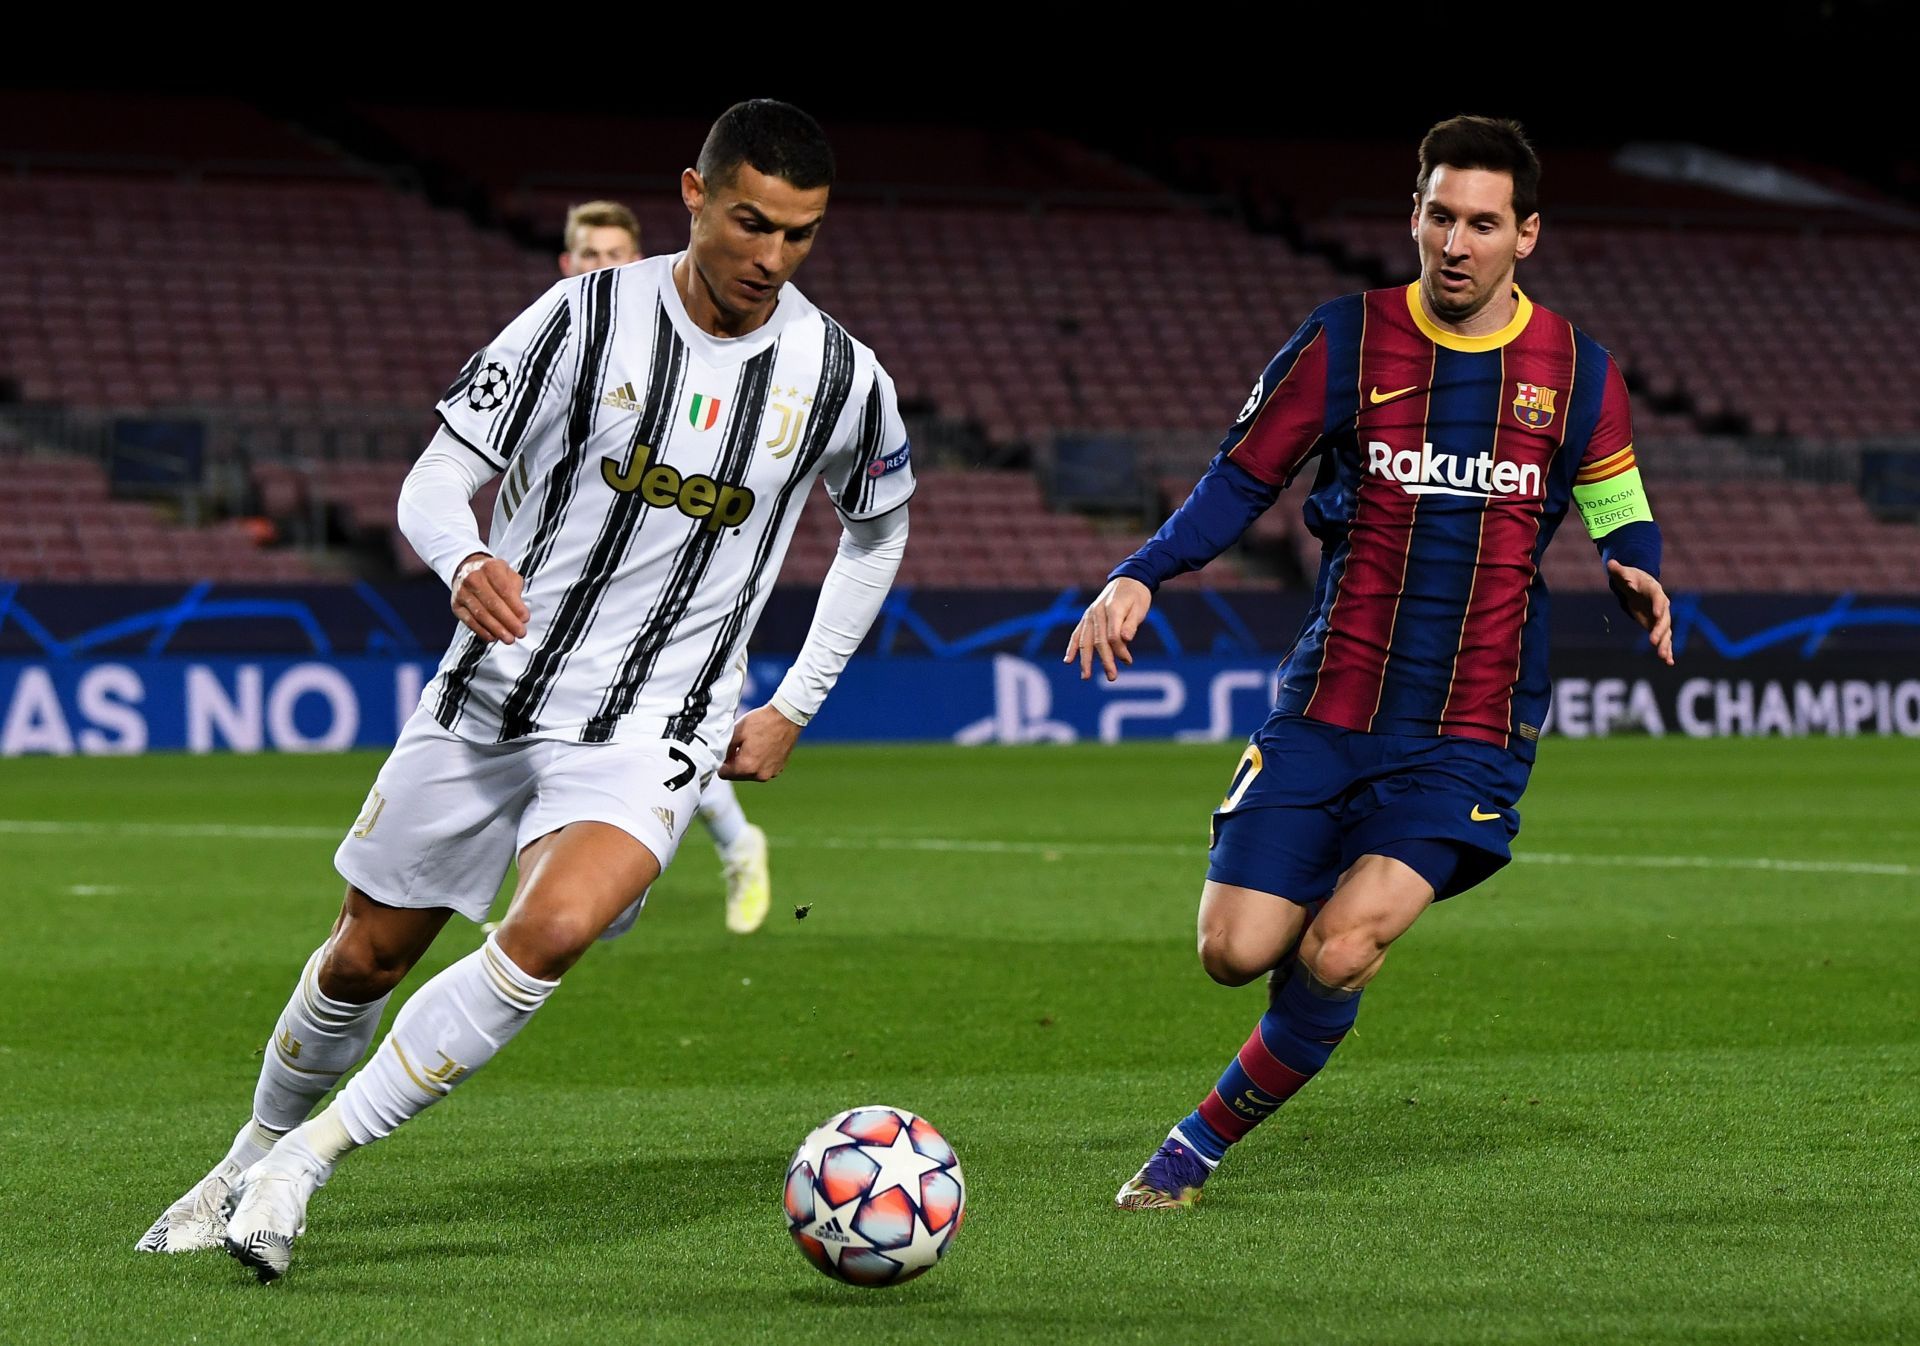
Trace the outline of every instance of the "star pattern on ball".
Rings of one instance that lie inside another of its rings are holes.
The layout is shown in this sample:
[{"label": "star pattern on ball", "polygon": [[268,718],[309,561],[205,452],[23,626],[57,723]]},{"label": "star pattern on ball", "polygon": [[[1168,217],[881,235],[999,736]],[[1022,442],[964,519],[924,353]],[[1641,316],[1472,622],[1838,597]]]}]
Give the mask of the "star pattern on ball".
[{"label": "star pattern on ball", "polygon": [[939,1258],[951,1232],[951,1227],[938,1233],[929,1230],[922,1219],[917,1216],[914,1220],[912,1241],[904,1247],[891,1250],[888,1254],[908,1267],[928,1267]]},{"label": "star pattern on ball", "polygon": [[877,1196],[895,1185],[904,1188],[917,1207],[920,1194],[920,1179],[925,1174],[942,1167],[941,1162],[923,1155],[914,1149],[907,1128],[903,1127],[889,1146],[862,1144],[859,1149],[881,1167],[869,1188],[869,1196]]},{"label": "star pattern on ball", "polygon": [[815,1128],[806,1135],[802,1148],[812,1164],[815,1172],[819,1172],[819,1163],[829,1148],[846,1143],[852,1139],[829,1123]]},{"label": "star pattern on ball", "polygon": [[[873,1245],[853,1228],[860,1206],[865,1197],[863,1192],[838,1207],[828,1205],[822,1195],[817,1206],[815,1220],[804,1232],[819,1241],[831,1262],[838,1267],[841,1254],[848,1248],[870,1249]],[[830,1236],[824,1235],[822,1231],[831,1231]]]}]

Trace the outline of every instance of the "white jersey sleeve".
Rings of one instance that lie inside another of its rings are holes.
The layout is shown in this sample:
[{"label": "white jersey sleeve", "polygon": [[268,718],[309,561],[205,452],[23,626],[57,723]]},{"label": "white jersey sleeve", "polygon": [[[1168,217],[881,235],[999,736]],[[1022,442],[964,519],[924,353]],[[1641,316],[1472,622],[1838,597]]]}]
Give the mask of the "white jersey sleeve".
[{"label": "white jersey sleeve", "polygon": [[578,283],[563,279],[508,325],[492,343],[472,355],[437,405],[436,411],[447,432],[496,472],[506,469],[520,445],[535,441],[556,426],[566,413],[564,366],[574,331],[573,299]]},{"label": "white jersey sleeve", "polygon": [[876,360],[871,386],[852,434],[826,460],[822,475],[823,485],[842,515],[855,521],[879,517],[905,504],[915,491],[910,445],[892,380]]},{"label": "white jersey sleeve", "polygon": [[404,480],[398,499],[396,513],[399,527],[416,554],[451,588],[458,565],[467,557],[487,550],[469,502],[495,474],[478,456],[462,448],[444,427],[435,436]]}]

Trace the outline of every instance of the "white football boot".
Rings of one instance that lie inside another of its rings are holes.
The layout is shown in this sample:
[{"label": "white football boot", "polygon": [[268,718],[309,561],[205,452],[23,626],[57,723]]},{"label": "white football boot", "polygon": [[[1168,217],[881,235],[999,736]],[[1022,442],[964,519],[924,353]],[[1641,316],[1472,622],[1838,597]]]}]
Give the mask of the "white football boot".
[{"label": "white football boot", "polygon": [[232,1190],[239,1181],[243,1170],[240,1164],[229,1158],[224,1159],[180,1198],[166,1209],[136,1244],[136,1251],[173,1254],[216,1249],[223,1247],[227,1229],[226,1210]]},{"label": "white football boot", "polygon": [[236,1183],[229,1210],[224,1245],[229,1254],[253,1270],[264,1285],[280,1278],[289,1268],[293,1240],[306,1231],[306,1207],[314,1191],[328,1180],[333,1166],[320,1160],[295,1132],[278,1144],[270,1154],[245,1172]]},{"label": "white football boot", "polygon": [[764,922],[770,910],[771,894],[767,836],[758,825],[748,824],[734,842],[721,853],[727,891],[726,906],[726,926],[731,932],[743,934],[756,931]]}]

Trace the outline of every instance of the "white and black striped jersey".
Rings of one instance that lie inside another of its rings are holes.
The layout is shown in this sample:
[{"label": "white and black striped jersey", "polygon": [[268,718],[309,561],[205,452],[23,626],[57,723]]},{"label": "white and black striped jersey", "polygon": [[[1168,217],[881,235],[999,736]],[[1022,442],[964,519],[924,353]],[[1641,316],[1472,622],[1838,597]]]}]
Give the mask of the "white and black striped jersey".
[{"label": "white and black striped jersey", "polygon": [[845,517],[868,520],[904,505],[913,490],[910,450],[891,381],[870,351],[788,284],[767,324],[747,336],[722,340],[694,326],[671,279],[676,257],[662,256],[561,281],[470,360],[437,407],[446,429],[491,468],[505,473],[492,520],[490,549],[522,573],[530,616],[526,638],[508,646],[458,632],[422,700],[442,725],[472,740],[671,738],[724,754],[743,682],[746,644],[774,582],[807,494],[817,478]]}]

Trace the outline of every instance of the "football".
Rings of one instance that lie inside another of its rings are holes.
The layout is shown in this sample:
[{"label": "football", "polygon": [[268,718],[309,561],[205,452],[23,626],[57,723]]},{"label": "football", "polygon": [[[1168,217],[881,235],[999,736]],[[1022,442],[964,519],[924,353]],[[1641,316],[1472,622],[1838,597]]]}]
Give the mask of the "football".
[{"label": "football", "polygon": [[873,1287],[898,1284],[922,1274],[948,1251],[964,1217],[965,1183],[954,1149],[925,1118],[898,1108],[872,1104],[839,1113],[812,1130],[793,1155],[786,1174],[784,1205],[791,1237],[810,1262],[825,1275],[850,1284]]}]

